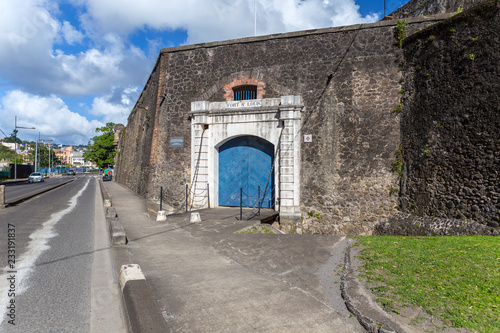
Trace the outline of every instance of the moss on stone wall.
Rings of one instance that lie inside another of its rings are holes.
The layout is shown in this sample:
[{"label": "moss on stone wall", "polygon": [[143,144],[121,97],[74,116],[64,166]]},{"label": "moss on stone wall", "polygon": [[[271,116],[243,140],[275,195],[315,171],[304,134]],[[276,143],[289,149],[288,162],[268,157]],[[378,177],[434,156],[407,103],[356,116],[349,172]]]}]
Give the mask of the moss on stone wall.
[{"label": "moss on stone wall", "polygon": [[410,37],[404,42],[405,58],[407,63],[404,90],[406,95],[402,115],[402,136],[405,160],[401,202],[403,209],[414,214],[476,221],[492,225],[500,220],[500,126],[499,107],[500,75],[499,71],[500,51],[498,47],[500,40],[500,10],[498,1],[488,1],[475,8],[466,11]]}]

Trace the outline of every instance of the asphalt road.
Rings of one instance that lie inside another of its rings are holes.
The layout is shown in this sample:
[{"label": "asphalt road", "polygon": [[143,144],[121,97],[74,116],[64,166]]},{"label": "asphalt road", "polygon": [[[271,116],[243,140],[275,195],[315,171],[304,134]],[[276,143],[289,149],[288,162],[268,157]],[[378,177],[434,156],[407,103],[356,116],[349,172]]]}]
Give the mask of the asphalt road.
[{"label": "asphalt road", "polygon": [[[102,205],[99,195],[97,177],[81,177],[73,182],[35,197],[15,206],[0,210],[0,267],[4,267],[0,273],[0,332],[126,332],[123,320],[117,279],[112,273],[109,244]],[[40,184],[30,184],[11,187],[29,189]],[[45,183],[58,180],[54,178]]]},{"label": "asphalt road", "polygon": [[62,176],[58,177],[47,178],[44,182],[32,183],[25,182],[21,183],[17,183],[6,185],[5,192],[5,199],[7,203],[11,202],[17,198],[29,194],[41,191],[68,181],[70,180],[78,178],[74,176]]}]

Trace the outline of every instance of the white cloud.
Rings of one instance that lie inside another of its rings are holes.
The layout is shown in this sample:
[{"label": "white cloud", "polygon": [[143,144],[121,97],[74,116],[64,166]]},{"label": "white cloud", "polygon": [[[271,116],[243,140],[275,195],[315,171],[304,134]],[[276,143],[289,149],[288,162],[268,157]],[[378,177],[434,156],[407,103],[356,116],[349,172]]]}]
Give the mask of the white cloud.
[{"label": "white cloud", "polygon": [[84,37],[84,36],[81,32],[76,30],[71,24],[70,22],[66,21],[64,21],[62,28],[62,32],[64,36],[64,38],[69,45],[72,45],[76,43],[81,43]]},{"label": "white cloud", "polygon": [[23,90],[40,94],[54,94],[73,97],[91,94],[98,94],[109,90],[112,85],[139,85],[149,73],[154,60],[148,59],[142,50],[135,47],[128,47],[125,40],[115,33],[100,33],[99,37],[93,36],[92,46],[86,49],[80,44],[81,51],[73,54],[66,54],[61,48],[82,42],[86,35],[66,21],[60,22],[55,18],[59,12],[56,3],[49,0],[26,0],[22,1],[0,0],[0,32],[0,77],[8,80],[13,86],[22,87]]},{"label": "white cloud", "polygon": [[[1,100],[3,106],[0,110],[0,126],[8,135],[14,127],[14,119],[17,115],[18,126],[29,127],[35,127],[37,130],[20,129],[18,136],[23,140],[35,140],[38,136],[39,131],[44,138],[53,139],[56,143],[87,144],[90,138],[95,136],[95,129],[104,126],[104,123],[94,120],[90,121],[81,115],[77,113],[70,111],[62,99],[55,96],[44,97],[27,93],[19,90],[15,90],[7,93]],[[5,129],[10,129],[8,134]]]},{"label": "white cloud", "polygon": [[53,19],[47,9],[39,5],[41,1],[37,0],[16,1],[8,0],[0,0],[2,10],[0,12],[0,28],[2,32],[0,35],[0,58],[15,55],[22,56],[22,51],[29,47],[34,47],[35,49],[50,48],[59,28],[59,23]]},{"label": "white cloud", "polygon": [[102,118],[105,123],[109,122],[125,124],[127,123],[127,119],[140,93],[137,88],[128,88],[124,89],[118,88],[114,88],[112,94],[105,95],[94,99],[90,113],[99,117]]},{"label": "white cloud", "polygon": [[[127,33],[145,26],[156,29],[185,29],[188,33],[188,43],[204,42],[251,36],[254,32],[254,0],[190,0],[180,1],[148,0],[140,1],[130,0],[75,0],[75,2],[85,5],[88,11],[88,23],[92,23],[107,31],[114,31],[118,33]],[[373,15],[362,17],[359,13],[359,8],[353,0],[257,0],[257,33],[260,35],[324,27],[347,25],[374,21],[378,19],[378,15]]]}]

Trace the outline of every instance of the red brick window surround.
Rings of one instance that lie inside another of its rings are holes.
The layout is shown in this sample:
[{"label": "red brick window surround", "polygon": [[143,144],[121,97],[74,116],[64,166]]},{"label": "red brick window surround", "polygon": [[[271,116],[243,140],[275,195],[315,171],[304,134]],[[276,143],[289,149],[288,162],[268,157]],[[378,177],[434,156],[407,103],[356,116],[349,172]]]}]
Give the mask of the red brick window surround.
[{"label": "red brick window surround", "polygon": [[250,78],[246,77],[242,77],[238,79],[234,79],[231,83],[225,85],[224,88],[225,93],[224,98],[228,101],[235,101],[235,89],[237,92],[239,87],[248,86],[256,86],[256,99],[262,99],[265,93],[264,86],[265,88],[265,82],[255,79],[255,77]]}]

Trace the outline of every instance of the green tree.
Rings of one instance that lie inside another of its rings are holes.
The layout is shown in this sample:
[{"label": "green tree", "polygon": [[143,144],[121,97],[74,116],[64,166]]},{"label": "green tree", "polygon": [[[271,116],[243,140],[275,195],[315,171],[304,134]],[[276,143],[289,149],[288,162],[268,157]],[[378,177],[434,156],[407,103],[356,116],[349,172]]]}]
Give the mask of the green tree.
[{"label": "green tree", "polygon": [[20,144],[24,143],[23,142],[19,137],[16,137],[16,140],[14,140],[14,136],[9,136],[4,138],[4,142],[8,143],[12,143],[16,142]]},{"label": "green tree", "polygon": [[98,167],[102,168],[107,167],[114,164],[114,159],[116,151],[116,147],[114,145],[114,128],[115,124],[111,122],[107,122],[106,126],[96,129],[96,133],[103,133],[100,135],[95,136],[90,140],[88,145],[88,149],[84,152],[83,156],[86,161],[90,161],[96,163]]}]

